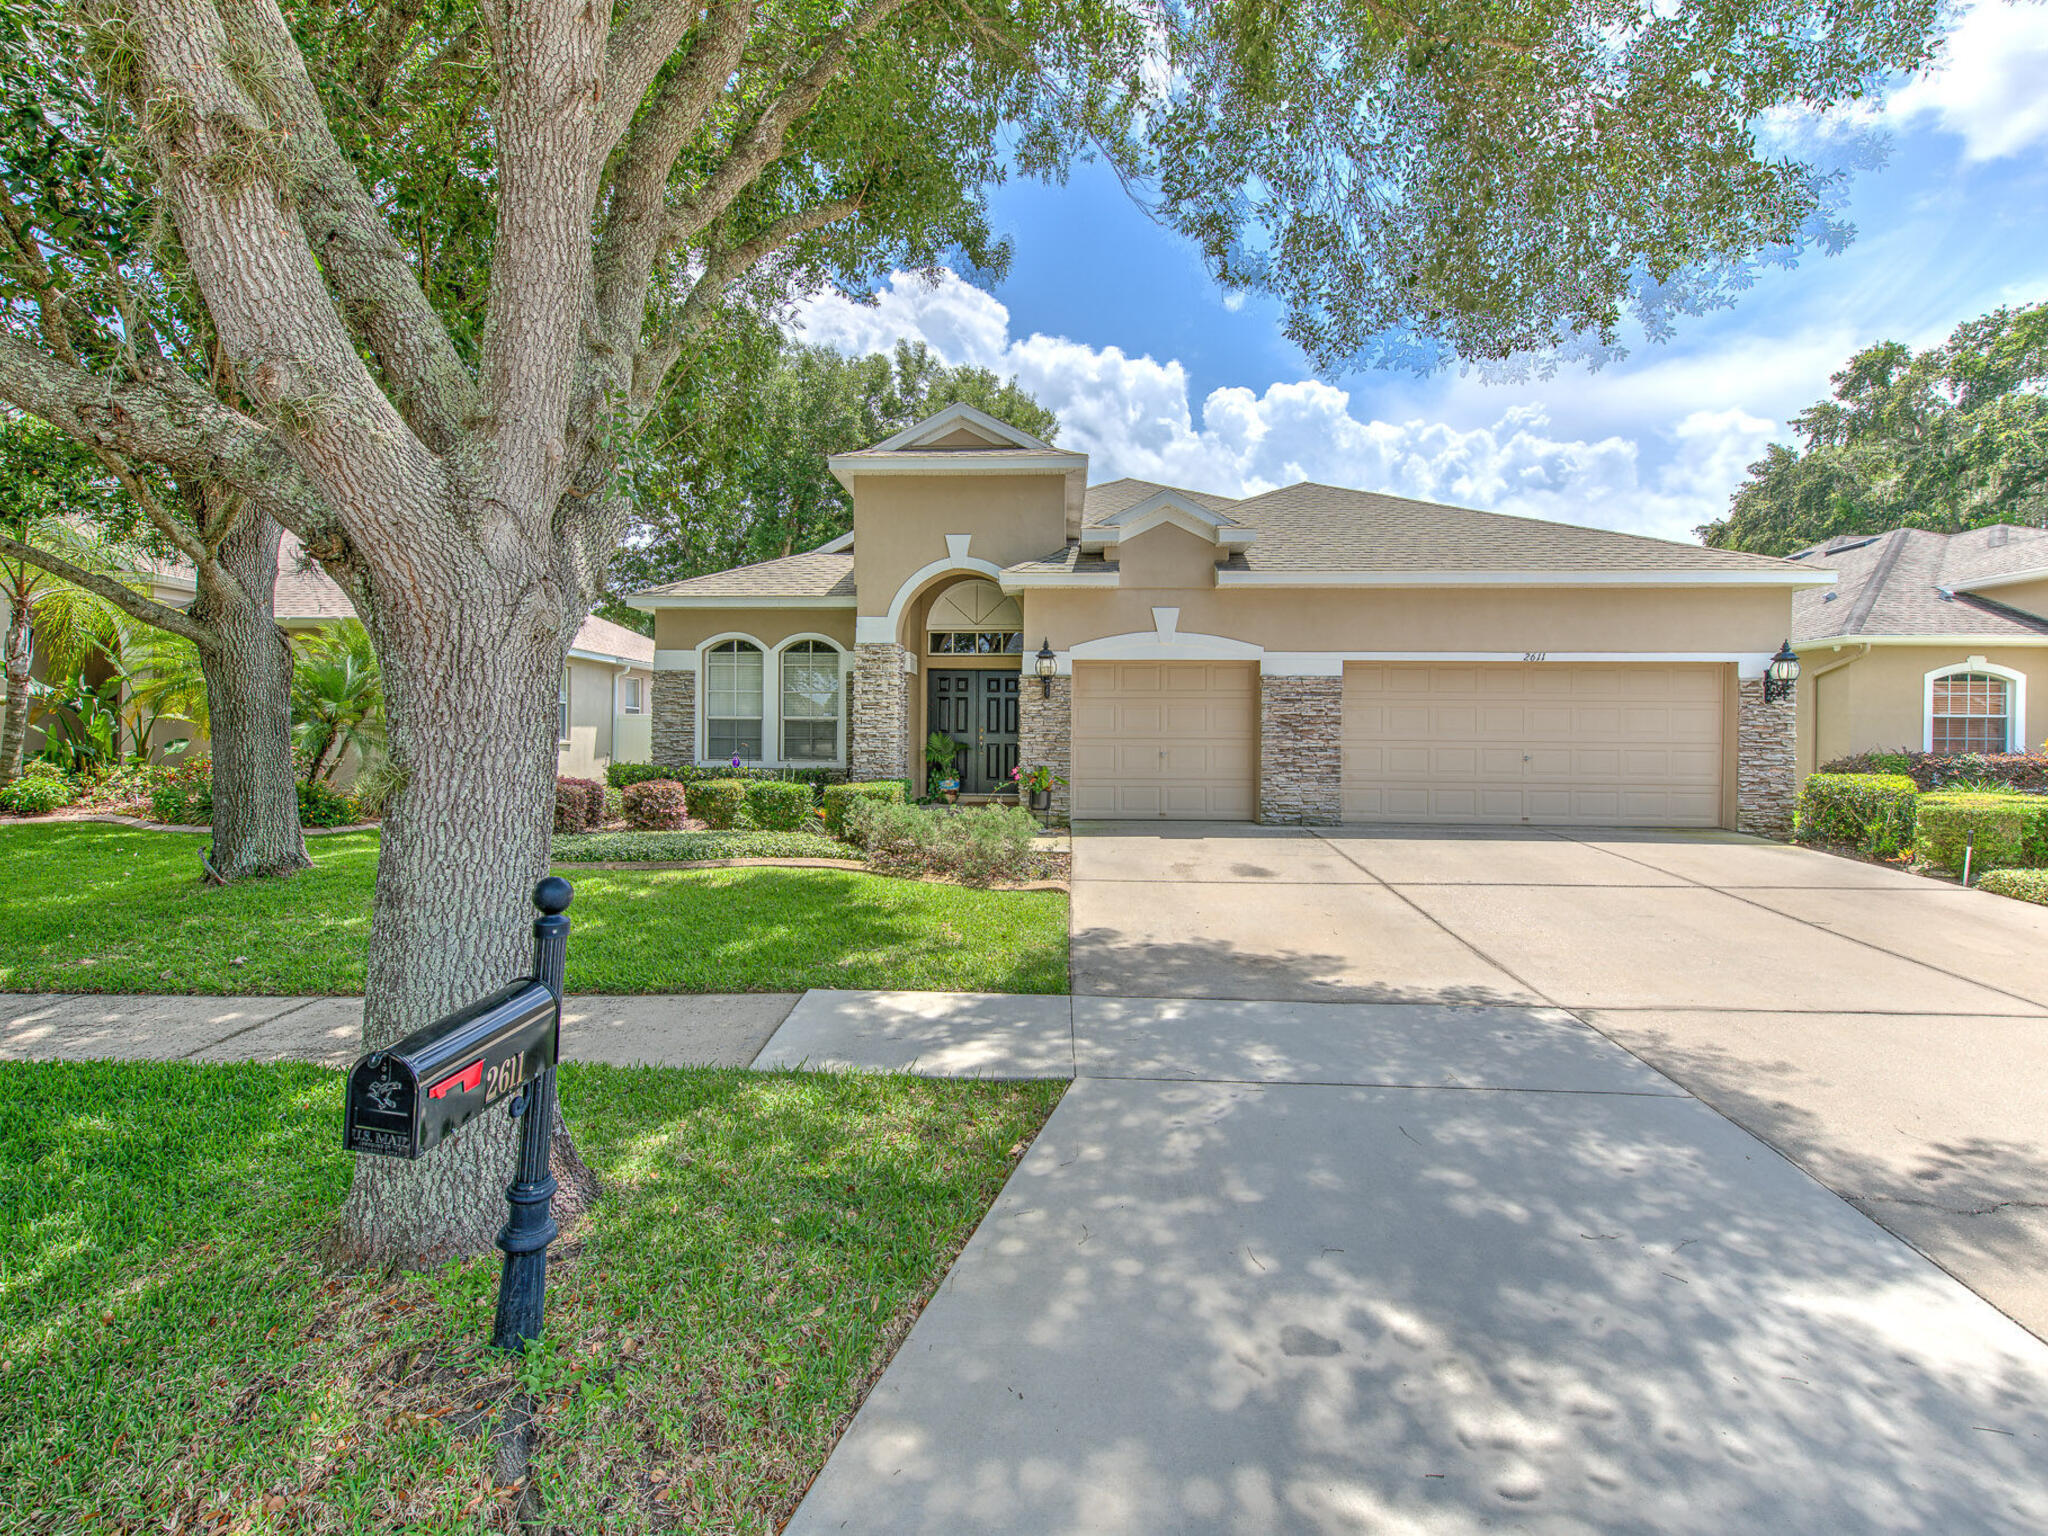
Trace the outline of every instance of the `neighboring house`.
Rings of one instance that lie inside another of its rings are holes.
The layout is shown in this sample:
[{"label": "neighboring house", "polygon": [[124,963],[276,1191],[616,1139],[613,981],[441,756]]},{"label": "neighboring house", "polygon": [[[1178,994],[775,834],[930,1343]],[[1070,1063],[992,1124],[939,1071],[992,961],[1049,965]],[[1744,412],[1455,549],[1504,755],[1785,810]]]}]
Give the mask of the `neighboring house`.
[{"label": "neighboring house", "polygon": [[[653,641],[637,632],[594,616],[587,618],[572,641],[561,682],[558,705],[558,772],[564,775],[602,778],[609,763],[650,761]],[[274,615],[280,627],[291,633],[308,632],[356,615],[346,593],[316,565],[307,562],[297,537],[287,532],[281,540]],[[189,603],[195,594],[190,569],[170,567],[157,574],[151,594],[177,607]],[[184,726],[159,725],[158,741],[191,733]],[[345,783],[353,774],[346,768],[335,776]]]},{"label": "neighboring house", "polygon": [[1831,540],[1792,557],[1806,567],[1832,569],[1839,579],[1832,588],[1801,591],[1795,599],[1794,643],[1804,662],[1798,702],[1800,772],[1853,752],[1901,748],[1949,752],[2020,752],[2039,741],[2041,726],[2028,717],[2028,700],[2048,685],[2048,530],[2000,525],[1949,535],[1910,529]]},{"label": "neighboring house", "polygon": [[638,592],[629,601],[655,614],[654,760],[844,765],[856,777],[922,777],[925,733],[941,728],[962,744],[963,792],[999,792],[1013,766],[1046,764],[1071,781],[1054,806],[1079,817],[1218,818],[1318,824],[1383,821],[1787,827],[1794,788],[1792,706],[1762,701],[1762,673],[1790,631],[1793,592],[1835,579],[1810,565],[1305,483],[1238,500],[1128,479],[1088,487],[1086,455],[1055,449],[966,406],[955,406],[875,446],[829,460],[854,500],[854,532],[812,551]]}]

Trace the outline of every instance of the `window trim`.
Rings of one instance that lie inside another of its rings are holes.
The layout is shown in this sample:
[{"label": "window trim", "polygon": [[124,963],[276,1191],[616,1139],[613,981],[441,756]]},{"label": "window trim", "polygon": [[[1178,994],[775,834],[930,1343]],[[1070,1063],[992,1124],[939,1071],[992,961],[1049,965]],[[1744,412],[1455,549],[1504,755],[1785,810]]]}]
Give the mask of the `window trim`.
[{"label": "window trim", "polygon": [[[783,766],[843,766],[846,759],[847,711],[848,698],[846,653],[844,649],[826,637],[800,633],[785,639],[775,650],[775,700],[776,730],[775,743]],[[800,716],[795,718],[808,722],[829,718],[833,726],[833,753],[825,758],[790,759],[784,729],[789,717],[785,713],[784,665],[786,657],[799,646],[817,646],[833,657],[837,676],[834,707],[830,716]]]},{"label": "window trim", "polygon": [[1934,752],[1935,728],[1934,697],[1936,684],[1943,679],[1970,673],[1980,673],[2000,678],[2008,684],[2008,702],[2006,751],[2023,750],[2028,738],[2026,724],[2026,675],[2022,672],[1990,662],[1983,655],[1975,655],[1957,663],[1944,664],[1925,673],[1923,681],[1923,751]]},{"label": "window trim", "polygon": [[715,653],[729,646],[750,646],[760,658],[760,689],[756,719],[760,734],[760,751],[752,757],[741,755],[742,763],[759,766],[771,763],[769,755],[773,668],[770,648],[751,635],[731,634],[706,641],[700,648],[699,687],[697,721],[698,761],[708,762],[712,690],[711,667]]},{"label": "window trim", "polygon": [[[851,733],[846,711],[851,695],[852,648],[829,635],[807,631],[790,634],[771,645],[752,633],[735,631],[717,634],[703,640],[693,649],[697,684],[693,726],[695,762],[730,761],[709,756],[710,656],[719,647],[736,641],[755,647],[762,653],[762,756],[743,760],[750,765],[771,768],[847,768]],[[829,648],[839,659],[840,712],[836,728],[837,757],[788,761],[782,754],[782,668],[784,652],[802,642],[818,642]]]}]

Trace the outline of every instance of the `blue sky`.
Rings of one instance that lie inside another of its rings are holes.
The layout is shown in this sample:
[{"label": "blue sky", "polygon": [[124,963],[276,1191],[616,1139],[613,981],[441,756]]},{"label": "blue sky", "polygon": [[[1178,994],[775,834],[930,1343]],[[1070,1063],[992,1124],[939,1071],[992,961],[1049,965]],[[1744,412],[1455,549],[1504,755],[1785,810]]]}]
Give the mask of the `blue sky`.
[{"label": "blue sky", "polygon": [[1128,474],[1240,495],[1305,478],[1678,538],[1718,512],[1767,441],[1788,439],[1788,417],[1828,391],[1828,377],[1855,349],[1886,337],[1924,346],[1985,309],[2048,297],[2048,3],[1980,0],[1951,37],[1943,67],[1892,94],[1877,125],[1890,142],[1886,165],[1858,176],[1848,210],[1859,234],[1846,252],[1767,274],[1732,308],[1686,322],[1671,343],[1641,346],[1595,373],[1572,368],[1545,382],[1492,383],[1454,372],[1425,378],[1373,371],[1320,380],[1285,338],[1270,304],[1218,291],[1190,247],[1146,219],[1104,172],[1084,167],[1062,188],[1019,182],[997,194],[994,214],[1017,252],[1009,275],[986,289],[953,277],[934,288],[900,276],[872,307],[828,297],[806,307],[802,327],[810,337],[854,352],[889,346],[899,334],[923,338],[945,357],[1017,375],[1062,417],[1062,445],[1090,451],[1092,480]]}]

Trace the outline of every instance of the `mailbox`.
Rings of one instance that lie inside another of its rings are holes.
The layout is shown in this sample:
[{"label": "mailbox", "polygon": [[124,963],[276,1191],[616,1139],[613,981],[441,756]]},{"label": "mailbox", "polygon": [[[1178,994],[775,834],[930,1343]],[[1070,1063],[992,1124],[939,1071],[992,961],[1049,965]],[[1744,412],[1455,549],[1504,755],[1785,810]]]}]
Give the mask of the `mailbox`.
[{"label": "mailbox", "polygon": [[436,1147],[478,1114],[514,1094],[557,1059],[560,1007],[553,991],[539,979],[522,979],[358,1061],[349,1076],[345,1117],[345,1145],[348,1151],[416,1159]]}]

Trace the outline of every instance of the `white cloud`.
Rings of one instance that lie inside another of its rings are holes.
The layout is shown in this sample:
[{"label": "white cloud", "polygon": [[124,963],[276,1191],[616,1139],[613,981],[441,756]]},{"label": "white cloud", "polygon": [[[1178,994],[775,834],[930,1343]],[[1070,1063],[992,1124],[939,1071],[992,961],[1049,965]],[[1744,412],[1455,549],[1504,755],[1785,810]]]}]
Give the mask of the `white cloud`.
[{"label": "white cloud", "polygon": [[1977,0],[1950,35],[1934,69],[1910,82],[1889,100],[1886,116],[1901,124],[1931,117],[1938,127],[1963,137],[1966,159],[1980,161],[2014,155],[2048,139],[2048,92],[2041,87],[2048,78],[2048,5],[2002,0]]},{"label": "white cloud", "polygon": [[1739,408],[1701,409],[1701,392],[1676,379],[1653,384],[1628,416],[1636,436],[1566,437],[1553,430],[1549,409],[1537,402],[1502,405],[1503,392],[1450,389],[1463,425],[1415,412],[1390,421],[1356,409],[1350,391],[1312,379],[1213,390],[1194,411],[1183,365],[1046,335],[1011,336],[1007,309],[993,296],[949,274],[934,287],[900,273],[871,306],[828,295],[806,306],[799,323],[806,339],[852,353],[887,350],[901,337],[922,339],[950,363],[975,365],[1015,377],[1061,420],[1060,443],[1091,454],[1091,480],[1130,476],[1242,496],[1306,479],[1675,538],[1723,511],[1730,491],[1776,430],[1775,423]]}]

